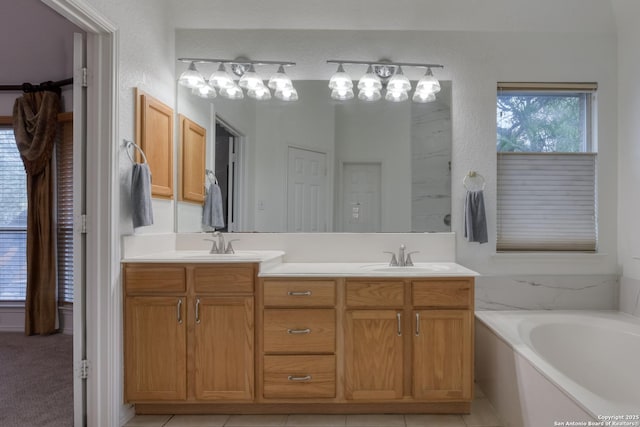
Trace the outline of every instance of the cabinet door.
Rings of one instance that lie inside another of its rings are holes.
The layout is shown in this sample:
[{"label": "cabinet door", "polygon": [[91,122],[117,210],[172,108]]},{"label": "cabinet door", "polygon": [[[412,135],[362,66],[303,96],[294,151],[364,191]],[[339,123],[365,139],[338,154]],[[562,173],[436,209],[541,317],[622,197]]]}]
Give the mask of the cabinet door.
[{"label": "cabinet door", "polygon": [[185,301],[183,297],[127,297],[125,301],[125,399],[130,402],[147,401],[182,400],[186,399],[186,342]]},{"label": "cabinet door", "polygon": [[345,335],[345,398],[355,400],[379,400],[400,399],[403,394],[403,357],[402,312],[394,310],[350,310],[346,312]]},{"label": "cabinet door", "polygon": [[194,358],[194,370],[195,397],[199,400],[252,400],[254,395],[254,320],[253,297],[200,297],[195,299]]},{"label": "cabinet door", "polygon": [[472,349],[472,312],[465,310],[422,310],[414,312],[413,363],[413,398],[420,400],[448,400],[471,399],[472,393],[472,362],[473,358]]}]

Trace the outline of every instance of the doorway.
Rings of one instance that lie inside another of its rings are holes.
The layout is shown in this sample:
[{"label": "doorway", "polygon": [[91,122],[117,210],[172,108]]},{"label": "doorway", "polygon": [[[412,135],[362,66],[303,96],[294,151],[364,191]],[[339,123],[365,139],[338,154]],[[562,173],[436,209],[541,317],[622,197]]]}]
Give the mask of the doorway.
[{"label": "doorway", "polygon": [[289,147],[288,152],[287,185],[287,232],[320,232],[327,231],[327,223],[326,194],[327,184],[326,153],[294,147]]},{"label": "doorway", "polygon": [[381,174],[382,167],[381,163],[370,163],[344,162],[342,170],[342,188],[341,213],[340,218],[343,232],[367,232],[371,233],[381,231]]},{"label": "doorway", "polygon": [[215,131],[215,145],[214,166],[215,176],[221,191],[223,211],[225,226],[217,231],[232,232],[237,231],[239,224],[238,212],[240,161],[240,147],[241,135],[234,129],[220,118],[216,116]]}]

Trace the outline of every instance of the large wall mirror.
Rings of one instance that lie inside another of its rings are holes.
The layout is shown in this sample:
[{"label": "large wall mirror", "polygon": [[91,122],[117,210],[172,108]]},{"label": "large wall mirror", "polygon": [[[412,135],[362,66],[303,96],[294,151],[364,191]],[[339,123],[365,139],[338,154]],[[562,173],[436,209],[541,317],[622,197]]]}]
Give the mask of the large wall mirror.
[{"label": "large wall mirror", "polygon": [[[451,194],[451,81],[443,81],[436,101],[424,104],[409,102],[394,103],[386,101],[368,102],[357,100],[338,102],[330,99],[326,80],[295,80],[300,99],[292,103],[277,100],[259,101],[248,98],[240,100],[198,98],[182,85],[177,88],[177,112],[206,130],[205,168],[214,173],[204,175],[203,186],[209,187],[215,181],[220,188],[225,220],[223,231],[262,232],[435,232],[450,231]],[[203,225],[203,203],[184,200],[176,200],[176,232],[213,231],[209,225]],[[176,173],[179,187],[188,164],[178,157]]]}]

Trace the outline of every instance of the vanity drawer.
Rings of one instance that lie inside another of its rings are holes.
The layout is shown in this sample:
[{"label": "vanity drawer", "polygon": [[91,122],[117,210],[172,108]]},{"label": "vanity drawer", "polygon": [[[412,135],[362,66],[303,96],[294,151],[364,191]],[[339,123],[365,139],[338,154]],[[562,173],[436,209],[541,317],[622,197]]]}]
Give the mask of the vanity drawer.
[{"label": "vanity drawer", "polygon": [[348,281],[346,284],[346,302],[348,307],[360,307],[369,306],[373,307],[388,306],[400,306],[404,305],[404,283],[401,281],[376,281],[369,280],[365,281]]},{"label": "vanity drawer", "polygon": [[196,266],[194,273],[194,288],[196,293],[252,293],[254,290],[254,267],[250,264],[216,264],[218,265]]},{"label": "vanity drawer", "polygon": [[264,356],[264,377],[263,392],[264,398],[335,398],[336,390],[335,384],[336,378],[335,355],[311,356],[279,356]]},{"label": "vanity drawer", "polygon": [[185,268],[178,266],[170,266],[154,264],[147,264],[143,265],[124,265],[124,277],[125,289],[127,293],[182,293],[186,292],[186,279]]},{"label": "vanity drawer", "polygon": [[336,282],[333,280],[264,280],[263,285],[264,305],[278,307],[300,307],[331,306],[335,306]]},{"label": "vanity drawer", "polygon": [[333,353],[335,349],[335,309],[265,309],[264,314],[264,352],[269,353]]},{"label": "vanity drawer", "polygon": [[427,281],[412,281],[412,302],[414,306],[445,308],[468,308],[472,307],[473,299],[473,293],[472,282],[465,280],[431,280]]}]

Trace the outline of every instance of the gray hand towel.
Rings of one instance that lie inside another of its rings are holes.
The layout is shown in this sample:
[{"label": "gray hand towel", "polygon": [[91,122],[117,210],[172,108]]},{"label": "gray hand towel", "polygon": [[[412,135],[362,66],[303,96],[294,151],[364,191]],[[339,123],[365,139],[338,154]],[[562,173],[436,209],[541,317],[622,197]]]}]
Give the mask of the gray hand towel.
[{"label": "gray hand towel", "polygon": [[208,188],[203,209],[203,216],[202,221],[203,225],[213,228],[224,228],[225,225],[222,202],[222,196],[220,188],[217,184],[211,183]]},{"label": "gray hand towel", "polygon": [[486,243],[488,240],[488,236],[485,211],[484,203],[483,190],[478,191],[467,191],[464,210],[464,237],[470,242]]},{"label": "gray hand towel", "polygon": [[132,216],[133,226],[135,228],[142,226],[153,225],[153,218],[151,196],[151,174],[148,164],[139,164],[137,163],[133,165],[131,187]]}]

